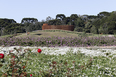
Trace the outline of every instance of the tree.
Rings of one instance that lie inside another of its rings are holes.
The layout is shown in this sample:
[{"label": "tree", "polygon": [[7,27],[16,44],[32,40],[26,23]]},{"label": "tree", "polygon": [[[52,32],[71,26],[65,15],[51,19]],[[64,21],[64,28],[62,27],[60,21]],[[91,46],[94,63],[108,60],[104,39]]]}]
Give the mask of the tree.
[{"label": "tree", "polygon": [[34,26],[34,30],[42,30],[42,27],[43,23],[41,22],[36,22],[36,24]]},{"label": "tree", "polygon": [[90,15],[89,14],[88,19],[95,19],[99,17],[94,15]]},{"label": "tree", "polygon": [[75,26],[84,28],[85,24],[84,26],[84,21],[80,18],[78,18],[78,19],[74,21],[74,24]]},{"label": "tree", "polygon": [[48,23],[50,25],[55,25],[55,20],[49,20]]},{"label": "tree", "polygon": [[96,19],[92,22],[92,26],[93,24],[97,29],[100,28],[101,23],[101,19]]},{"label": "tree", "polygon": [[33,25],[32,24],[28,24],[30,25],[26,28],[26,32],[30,32],[33,31]]},{"label": "tree", "polygon": [[78,18],[77,14],[71,14],[70,19],[71,25],[74,25],[75,27],[75,20],[76,22]]},{"label": "tree", "polygon": [[91,22],[87,22],[85,25],[85,27],[84,32],[89,33],[90,33],[90,30],[92,26]]},{"label": "tree", "polygon": [[53,17],[52,19],[49,15],[46,19],[46,23],[47,23],[51,20],[53,20]]},{"label": "tree", "polygon": [[108,22],[108,33],[110,34],[114,34],[114,32],[116,29],[116,22],[114,21],[110,21],[112,22]]},{"label": "tree", "polygon": [[2,29],[1,27],[1,35],[2,37],[5,33],[4,30],[5,30],[4,26]]},{"label": "tree", "polygon": [[81,32],[83,32],[83,28],[81,27],[77,27],[77,25],[74,29],[74,31]]},{"label": "tree", "polygon": [[88,20],[88,15],[82,15],[81,18],[83,21],[87,22]]},{"label": "tree", "polygon": [[104,24],[100,26],[99,31],[99,33],[108,34],[108,27],[107,23],[104,23]]},{"label": "tree", "polygon": [[105,16],[110,16],[110,13],[105,11],[101,12],[98,14],[99,19],[100,18],[101,18]]},{"label": "tree", "polygon": [[72,21],[78,20],[76,19],[78,18],[77,14],[71,14],[70,19]]},{"label": "tree", "polygon": [[111,22],[112,21],[116,21],[116,15],[113,11],[111,14],[107,19],[107,21]]},{"label": "tree", "polygon": [[66,17],[65,20],[65,24],[67,25],[71,25],[70,21],[70,17]]},{"label": "tree", "polygon": [[21,22],[21,24],[24,24],[24,28],[26,32],[29,32],[34,30],[34,25],[39,21],[35,18],[23,18]]},{"label": "tree", "polygon": [[23,18],[21,22],[22,24],[27,23],[32,23],[34,24],[39,21],[35,18]]},{"label": "tree", "polygon": [[17,22],[13,19],[9,19],[5,18],[3,19],[4,18],[0,19],[0,21],[9,23],[12,24],[10,23],[15,23]]},{"label": "tree", "polygon": [[55,25],[62,25],[64,23],[59,19],[55,19]]},{"label": "tree", "polygon": [[57,22],[61,22],[60,25],[65,25],[66,23],[65,18],[67,17],[63,14],[57,14],[56,16],[56,20]]},{"label": "tree", "polygon": [[13,19],[8,19],[4,18],[6,19],[1,18],[0,21],[0,25],[1,35],[3,35],[7,34],[6,30],[8,31],[7,29],[9,28],[6,29],[7,26],[8,27],[10,28],[9,25],[14,24],[16,24],[16,21]]},{"label": "tree", "polygon": [[4,18],[6,19],[0,19],[0,28],[5,27],[13,23],[17,23],[16,22],[14,19],[8,19]]},{"label": "tree", "polygon": [[98,33],[97,28],[93,25],[90,30],[91,33],[97,34]]},{"label": "tree", "polygon": [[65,19],[67,17],[63,14],[57,14],[56,17],[56,19],[60,19],[61,21]]},{"label": "tree", "polygon": [[5,33],[10,34],[18,33],[22,33],[26,31],[25,30],[23,27],[25,26],[23,24],[15,23],[13,24],[11,24],[5,27]]},{"label": "tree", "polygon": [[50,25],[61,25],[61,20],[59,19],[53,19],[55,20],[51,20],[47,23]]}]

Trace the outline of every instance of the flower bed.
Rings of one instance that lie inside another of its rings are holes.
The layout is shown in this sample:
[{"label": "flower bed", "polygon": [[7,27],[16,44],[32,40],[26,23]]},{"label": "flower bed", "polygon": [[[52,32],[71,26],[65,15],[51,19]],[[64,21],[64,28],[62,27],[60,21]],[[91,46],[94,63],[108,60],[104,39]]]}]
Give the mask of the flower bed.
[{"label": "flower bed", "polygon": [[[116,75],[115,69],[116,69],[115,65],[116,61],[115,62],[116,55],[115,57],[116,51],[112,49],[91,49],[72,47],[33,47],[25,46],[27,47],[19,46],[14,46],[12,47],[6,47],[0,48],[2,52],[1,53],[3,54],[5,52],[5,57],[4,55],[5,62],[1,68],[0,69],[0,75],[4,75],[4,76],[8,74],[11,75],[14,69],[11,70],[11,72],[8,72],[8,66],[10,68],[8,65],[9,62],[10,64],[11,60],[13,64],[14,62],[14,67],[17,66],[18,69],[18,66],[22,67],[22,71],[20,71],[16,72],[16,73],[26,77],[32,76],[35,77],[41,77],[61,76],[59,77],[65,76],[69,77],[68,76],[74,77],[72,76],[93,76],[91,77],[98,76],[102,77],[105,76],[110,76],[115,77]],[[7,51],[11,52],[15,54],[14,56],[6,56],[9,54],[7,54],[8,52]],[[26,56],[20,58],[19,56],[23,54],[23,52],[28,53],[24,55]],[[16,51],[20,51],[18,52],[22,54],[16,54]],[[17,57],[19,58],[19,62],[18,62],[17,61]],[[20,63],[21,62],[23,63],[19,64],[18,63]],[[16,61],[17,63],[17,64],[15,64]],[[28,56],[29,54],[29,58]],[[16,75],[15,77],[17,77]],[[6,50],[6,53],[5,51]]]},{"label": "flower bed", "polygon": [[68,37],[61,38],[63,37],[48,37],[34,38],[30,37],[22,38],[18,38],[12,37],[14,38],[0,38],[0,45],[9,46],[40,46],[44,47],[42,46],[51,47],[61,47],[65,46],[72,47],[81,47],[96,46],[116,46],[116,38],[114,37],[78,37],[74,38]]}]

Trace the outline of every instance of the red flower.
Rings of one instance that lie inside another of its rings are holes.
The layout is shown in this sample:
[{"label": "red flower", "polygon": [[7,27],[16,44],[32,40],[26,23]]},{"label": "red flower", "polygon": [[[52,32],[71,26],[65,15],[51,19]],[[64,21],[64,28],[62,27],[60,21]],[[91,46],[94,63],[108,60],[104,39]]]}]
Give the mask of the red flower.
[{"label": "red flower", "polygon": [[27,67],[25,66],[23,66],[23,69]]},{"label": "red flower", "polygon": [[38,53],[41,53],[42,52],[41,49],[38,49]]},{"label": "red flower", "polygon": [[15,56],[12,57],[15,58]]},{"label": "red flower", "polygon": [[4,54],[0,53],[0,58],[4,58]]},{"label": "red flower", "polygon": [[75,61],[72,62],[75,63]]},{"label": "red flower", "polygon": [[63,63],[66,65],[67,65],[67,62]]},{"label": "red flower", "polygon": [[30,74],[30,77],[33,75],[31,74]]},{"label": "red flower", "polygon": [[53,60],[52,64],[56,64],[55,60],[54,62]]}]

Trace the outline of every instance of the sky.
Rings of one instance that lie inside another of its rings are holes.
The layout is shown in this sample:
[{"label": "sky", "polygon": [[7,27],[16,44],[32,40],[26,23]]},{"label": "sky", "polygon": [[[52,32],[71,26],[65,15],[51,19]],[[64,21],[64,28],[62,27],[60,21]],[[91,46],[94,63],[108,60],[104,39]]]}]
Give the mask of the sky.
[{"label": "sky", "polygon": [[38,20],[39,21],[46,20],[46,19],[49,15],[50,17],[55,19],[56,15],[59,14],[63,14],[67,17],[71,15],[71,14],[84,15],[95,15],[99,14],[99,13],[104,11],[109,12],[116,11],[116,0],[0,0],[0,18],[3,18],[14,19],[17,23],[21,23],[21,20],[24,18],[37,18]]}]

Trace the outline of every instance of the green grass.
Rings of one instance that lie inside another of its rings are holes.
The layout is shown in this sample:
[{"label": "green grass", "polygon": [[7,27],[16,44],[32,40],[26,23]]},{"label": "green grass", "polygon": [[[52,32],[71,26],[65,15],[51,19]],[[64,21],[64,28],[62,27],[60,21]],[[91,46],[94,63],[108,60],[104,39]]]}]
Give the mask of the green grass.
[{"label": "green grass", "polygon": [[[55,36],[62,37],[76,37],[81,36],[84,37],[82,36],[87,37],[97,37],[108,36],[109,34],[98,34],[88,33],[73,31],[64,30],[54,29],[52,30],[50,29],[46,30],[39,30],[31,32],[30,33],[28,36],[31,37],[51,37]],[[15,37],[25,37],[26,33],[22,33],[21,35]],[[111,35],[112,34],[110,34],[110,35]]]},{"label": "green grass", "polygon": [[72,31],[58,30],[40,30],[31,32],[30,33],[29,35],[26,35],[26,33],[21,34],[23,35],[15,36],[18,37],[51,37],[55,36],[64,37],[68,37],[66,36],[71,37],[78,37],[78,34],[77,34]]},{"label": "green grass", "polygon": [[[62,37],[74,37],[83,36],[86,37],[84,36],[93,37],[95,36],[96,37],[107,36],[110,34],[101,34],[103,35],[99,34],[88,33],[73,31],[64,30],[56,29],[52,29],[54,30],[49,29],[47,30],[39,30],[30,32],[29,36],[28,34],[27,36],[26,33],[18,33],[17,36],[13,36],[16,37],[51,37],[55,36]],[[4,36],[0,36],[1,37],[9,37],[14,35],[6,35]]]},{"label": "green grass", "polygon": [[[76,77],[82,77],[86,76],[91,77],[99,77],[97,76],[104,77],[113,77],[111,76],[115,77],[116,75],[116,57],[111,56],[107,55],[107,57],[100,56],[96,57],[94,57],[86,56],[86,55],[79,52],[74,54],[73,54],[71,50],[65,55],[61,55],[57,56],[53,55],[48,55],[36,53],[31,53],[30,59],[29,60],[27,64],[27,67],[25,68],[27,73],[28,73],[28,76],[27,77],[31,74],[34,76],[32,77],[48,77],[50,75],[51,75],[50,77],[63,77],[67,76]],[[8,59],[8,57],[4,57],[7,59]],[[2,75],[1,71],[0,74],[1,75]],[[23,58],[22,60],[24,60]]]}]

